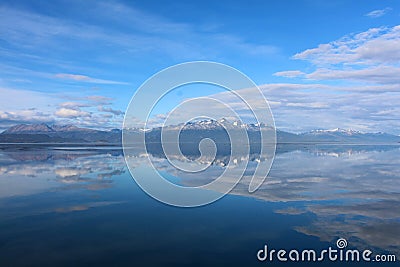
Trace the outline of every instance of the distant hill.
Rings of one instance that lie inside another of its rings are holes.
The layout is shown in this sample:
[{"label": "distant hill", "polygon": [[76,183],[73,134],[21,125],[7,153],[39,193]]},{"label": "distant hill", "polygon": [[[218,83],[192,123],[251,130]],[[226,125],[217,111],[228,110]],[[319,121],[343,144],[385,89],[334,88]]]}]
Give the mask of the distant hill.
[{"label": "distant hill", "polygon": [[41,124],[22,124],[11,127],[0,134],[0,143],[110,143],[121,144],[121,130],[117,129],[114,129],[110,131],[104,131],[77,127],[73,125],[48,125],[43,123]]},{"label": "distant hill", "polygon": [[[120,145],[122,138],[122,131],[118,129],[107,131],[84,128],[77,127],[73,125],[50,125],[42,123],[43,124],[22,124],[11,127],[0,134],[0,143],[76,143],[99,144],[113,144]],[[197,152],[197,145],[202,139],[207,138],[213,139],[217,144],[221,144],[219,148],[226,148],[226,144],[229,143],[229,137],[224,127],[234,131],[245,130],[248,134],[252,145],[257,151],[257,146],[260,142],[260,131],[262,130],[268,133],[274,129],[263,124],[246,124],[239,122],[230,122],[223,119],[219,121],[211,120],[206,120],[184,124],[165,127],[164,131],[171,133],[183,127],[183,129],[180,133],[180,142],[187,144],[184,148],[190,151],[194,148]],[[276,131],[277,143],[335,143],[344,144],[348,143],[357,144],[367,144],[400,143],[400,136],[393,135],[385,133],[364,133],[357,131],[341,129],[334,129],[332,130],[316,130],[300,134],[296,134],[278,130]],[[146,132],[146,141],[153,146],[158,148],[161,141],[161,128],[154,128]],[[127,136],[130,136],[130,140],[139,140],[139,136],[145,133],[136,129],[126,130]]]},{"label": "distant hill", "polygon": [[[316,130],[300,134],[296,134],[276,129],[276,137],[278,143],[353,143],[357,144],[366,143],[396,143],[400,142],[400,136],[393,135],[381,132],[375,133],[365,133],[357,131],[337,128],[332,130]],[[244,124],[240,122],[228,122],[224,119],[219,121],[211,120],[205,120],[197,122],[192,122],[185,125],[168,126],[163,130],[170,131],[176,131],[183,127],[183,129],[180,135],[180,140],[185,143],[189,142],[198,142],[202,139],[207,137],[222,142],[229,142],[229,138],[224,127],[231,130],[245,129],[247,132],[252,143],[256,143],[260,142],[260,129],[267,133],[274,128],[261,124]],[[147,133],[146,140],[158,143],[161,139],[161,128],[155,128]]]},{"label": "distant hill", "polygon": [[325,142],[348,143],[393,143],[400,142],[400,136],[393,135],[381,132],[375,133],[365,133],[358,131],[337,128],[332,130],[316,130],[305,133],[298,135],[304,142]]},{"label": "distant hill", "polygon": [[[163,156],[163,149],[161,145],[161,132],[163,129],[168,141],[168,136],[173,136],[174,132],[181,130],[179,136],[181,152],[185,155],[200,155],[198,145],[201,140],[207,138],[213,139],[217,147],[217,155],[225,155],[230,153],[229,136],[225,128],[235,133],[242,129],[246,130],[250,141],[250,154],[256,154],[260,152],[260,131],[263,131],[266,135],[271,134],[272,128],[262,124],[245,124],[238,122],[228,122],[225,120],[218,121],[212,120],[205,120],[194,122],[161,128],[154,128],[146,133],[146,145],[147,149],[150,153]],[[278,130],[276,130],[276,139],[278,144],[374,144],[396,144],[400,142],[400,137],[393,135],[382,133],[365,133],[349,130],[336,129],[332,130],[318,130],[300,134],[296,134]],[[241,142],[240,139],[235,142]]]}]

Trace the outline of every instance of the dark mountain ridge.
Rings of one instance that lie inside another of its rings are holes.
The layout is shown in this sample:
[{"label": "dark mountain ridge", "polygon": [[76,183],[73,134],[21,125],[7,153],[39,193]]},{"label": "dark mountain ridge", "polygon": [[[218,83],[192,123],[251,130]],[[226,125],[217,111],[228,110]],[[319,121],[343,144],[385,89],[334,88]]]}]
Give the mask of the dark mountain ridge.
[{"label": "dark mountain ridge", "polygon": [[[79,127],[72,125],[50,125],[42,123],[40,124],[22,124],[11,127],[0,134],[0,143],[65,143],[110,144],[121,144],[122,136],[122,130],[118,129],[114,129],[106,131]],[[229,143],[229,137],[225,128],[234,131],[245,130],[249,137],[250,143],[260,143],[260,130],[268,132],[274,129],[263,124],[246,124],[239,122],[228,122],[224,119],[219,121],[207,120],[172,126],[166,126],[164,130],[170,133],[182,129],[179,135],[181,143],[190,143],[198,144],[202,139],[207,138],[213,139],[216,143],[224,144]],[[316,130],[299,134],[276,130],[277,143],[352,143],[356,144],[369,143],[400,143],[400,136],[393,135],[381,132],[375,133],[365,133],[357,131],[341,129],[337,128],[332,130]],[[146,142],[156,144],[161,143],[161,133],[162,129],[159,127],[144,132],[137,129],[126,129],[125,133],[131,137],[130,140],[139,140],[139,136],[145,134]]]},{"label": "dark mountain ridge", "polygon": [[114,129],[110,131],[106,131],[77,127],[73,125],[49,125],[43,123],[39,124],[22,124],[11,127],[0,134],[0,142],[7,143],[47,143],[51,142],[60,143],[110,143],[121,144],[121,130],[117,129]]}]

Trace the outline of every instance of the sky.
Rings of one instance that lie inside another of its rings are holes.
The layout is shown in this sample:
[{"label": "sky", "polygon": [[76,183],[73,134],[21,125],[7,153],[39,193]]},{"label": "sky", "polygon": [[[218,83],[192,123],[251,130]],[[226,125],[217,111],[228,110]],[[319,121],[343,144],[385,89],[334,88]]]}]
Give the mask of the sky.
[{"label": "sky", "polygon": [[[0,130],[22,123],[74,124],[78,126],[102,129],[121,128],[125,111],[133,94],[148,78],[165,68],[188,61],[213,61],[229,65],[243,72],[257,84],[270,104],[277,128],[293,132],[303,132],[315,129],[345,128],[367,132],[385,132],[400,135],[400,1],[326,1],[322,0],[238,1],[6,1],[0,2]],[[153,121],[155,125],[176,105],[193,97],[211,95],[233,105],[236,100],[219,89],[197,86],[190,88],[181,87],[165,97],[157,107]]]}]

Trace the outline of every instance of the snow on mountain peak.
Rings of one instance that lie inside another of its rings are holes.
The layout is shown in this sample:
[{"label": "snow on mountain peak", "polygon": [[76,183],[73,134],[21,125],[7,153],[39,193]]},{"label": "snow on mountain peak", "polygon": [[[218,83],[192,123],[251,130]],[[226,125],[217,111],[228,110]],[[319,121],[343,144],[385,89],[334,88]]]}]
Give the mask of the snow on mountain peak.
[{"label": "snow on mountain peak", "polygon": [[334,128],[334,129],[325,130],[323,129],[313,130],[309,132],[312,134],[320,134],[333,133],[337,133],[350,135],[357,134],[362,134],[362,132],[351,129]]}]

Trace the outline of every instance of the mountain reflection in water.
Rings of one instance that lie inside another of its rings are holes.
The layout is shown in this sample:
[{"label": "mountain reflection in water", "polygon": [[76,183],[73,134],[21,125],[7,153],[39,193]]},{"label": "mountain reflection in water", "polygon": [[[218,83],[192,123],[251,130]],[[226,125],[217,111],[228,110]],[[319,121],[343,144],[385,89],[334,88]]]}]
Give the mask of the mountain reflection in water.
[{"label": "mountain reflection in water", "polygon": [[[4,149],[0,151],[0,266],[48,265],[67,266],[75,256],[77,266],[84,266],[88,262],[106,266],[117,256],[121,262],[144,261],[150,266],[168,262],[176,266],[191,262],[193,254],[182,255],[180,251],[187,247],[204,251],[205,258],[198,262],[213,265],[213,258],[218,254],[218,265],[236,263],[257,265],[254,254],[266,241],[288,249],[294,246],[313,248],[332,246],[339,236],[345,238],[354,249],[370,249],[377,253],[392,253],[400,257],[400,150],[398,146],[279,145],[273,166],[264,184],[253,194],[248,193],[248,183],[256,165],[261,159],[253,155],[242,180],[230,194],[216,203],[189,211],[160,204],[143,193],[135,184],[127,170],[121,148],[70,148],[50,147],[46,148]],[[153,153],[152,160],[156,168],[175,182],[185,186],[196,186],[210,182],[222,173],[229,160],[229,155],[220,155],[214,160],[194,161],[199,164],[212,164],[210,168],[200,173],[186,173],[175,170],[167,161],[162,153]],[[147,154],[141,152],[129,154],[129,159],[138,167],[147,167]],[[164,220],[173,220],[172,232],[177,240],[173,241],[165,228],[155,224]],[[170,242],[164,258],[152,259],[149,255]],[[228,232],[237,227],[235,222],[229,220],[232,216],[243,223],[241,232]],[[232,159],[235,167],[246,163],[245,158],[237,157]],[[236,244],[225,247],[213,243],[218,238],[223,238],[226,244]],[[198,217],[197,212],[213,218],[208,220],[190,220]],[[52,239],[53,227],[64,231]],[[54,257],[37,256],[48,251],[54,252]],[[215,221],[224,223],[224,227],[214,226]],[[185,236],[202,240],[197,242],[190,241]],[[223,255],[236,252],[226,259]],[[188,220],[192,226],[186,229]],[[235,217],[241,214],[247,218]],[[85,236],[86,240],[82,241],[80,236]]]}]

